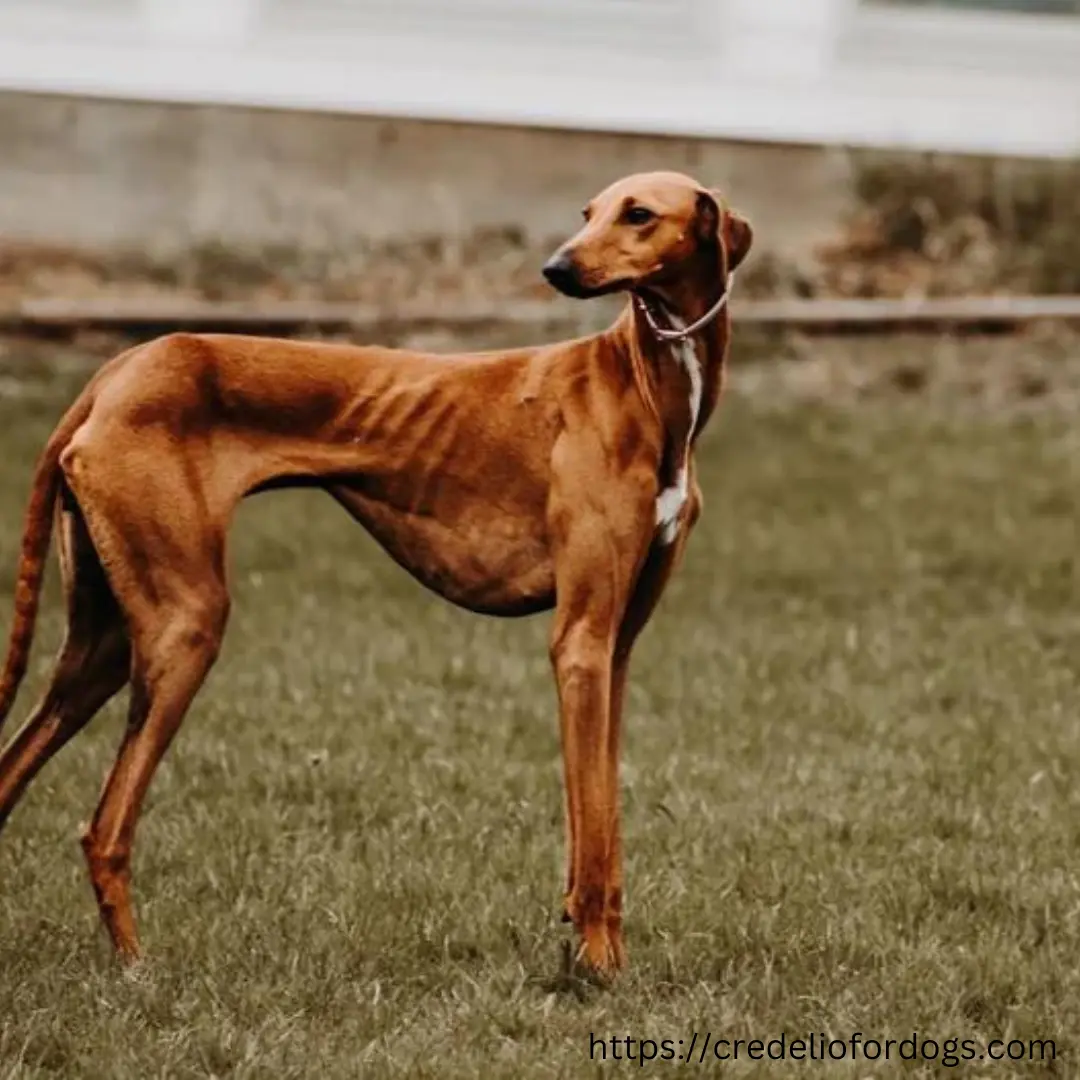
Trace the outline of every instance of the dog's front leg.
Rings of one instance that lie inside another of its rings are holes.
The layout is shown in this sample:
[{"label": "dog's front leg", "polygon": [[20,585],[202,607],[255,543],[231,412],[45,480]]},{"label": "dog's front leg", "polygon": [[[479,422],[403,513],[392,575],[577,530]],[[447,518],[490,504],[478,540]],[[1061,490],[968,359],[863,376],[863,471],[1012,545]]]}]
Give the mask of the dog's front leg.
[{"label": "dog's front leg", "polygon": [[580,935],[578,961],[591,970],[605,975],[614,969],[618,959],[608,937],[606,914],[606,897],[616,804],[615,779],[611,774],[608,752],[612,663],[611,638],[586,619],[559,626],[552,641],[552,660],[558,688],[568,819],[569,865],[568,888],[563,907]]},{"label": "dog's front leg", "polygon": [[700,514],[702,498],[691,464],[690,483],[690,498],[685,518],[672,544],[654,543],[638,575],[617,636],[613,659],[608,744],[609,769],[613,778],[615,802],[612,811],[611,853],[607,888],[606,913],[609,939],[617,967],[625,966],[626,958],[622,927],[623,874],[619,776],[621,728],[631,652],[638,637],[650,619],[672,575],[681,562],[689,535]]},{"label": "dog's front leg", "polygon": [[578,962],[599,974],[610,974],[621,962],[621,941],[614,944],[609,933],[608,902],[618,830],[618,786],[612,712],[614,661],[618,634],[653,528],[655,480],[612,476],[592,434],[572,439],[564,435],[555,449],[549,515],[556,584],[556,606],[550,655],[558,689],[567,807],[568,879],[563,909],[579,933]]},{"label": "dog's front leg", "polygon": [[623,877],[619,774],[620,758],[620,739],[631,652],[639,635],[649,621],[672,574],[681,561],[690,528],[696,519],[700,502],[700,492],[694,482],[690,511],[674,542],[668,545],[654,544],[636,581],[631,599],[618,631],[613,659],[608,738],[608,767],[614,783],[614,804],[612,808],[611,842],[606,899],[606,916],[609,940],[617,967],[625,967],[626,957],[622,928]]}]

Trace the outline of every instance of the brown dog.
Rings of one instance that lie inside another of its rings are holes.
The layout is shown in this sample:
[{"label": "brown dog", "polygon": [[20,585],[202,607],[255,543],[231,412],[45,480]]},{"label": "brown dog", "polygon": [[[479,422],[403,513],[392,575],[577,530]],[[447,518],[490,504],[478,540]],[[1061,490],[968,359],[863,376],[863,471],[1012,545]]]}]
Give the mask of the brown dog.
[{"label": "brown dog", "polygon": [[300,485],[323,487],[424,585],[464,608],[509,617],[556,608],[550,654],[558,687],[566,792],[569,872],[563,910],[580,935],[578,958],[589,969],[605,973],[624,963],[618,763],[620,725],[631,646],[648,620],[701,509],[691,450],[719,398],[730,329],[727,301],[731,273],[751,248],[752,229],[714,194],[680,173],[654,173],[621,179],[587,205],[584,226],[543,268],[560,292],[582,298],[624,290],[631,300],[610,330],[579,340],[500,353],[440,357],[396,350],[233,336],[174,334],[135,348],[104,364],[60,422],[36,466],[23,535],[9,653],[0,683],[0,723],[9,711],[26,667],[55,511],[68,616],[67,634],[45,697],[0,756],[0,825],[37,771],[129,681],[130,715],[119,753],[82,842],[103,920],[120,955],[135,958],[139,950],[130,895],[130,861],[137,818],[153,774],[218,653],[229,610],[225,549],[229,519],[241,498],[267,488]]}]

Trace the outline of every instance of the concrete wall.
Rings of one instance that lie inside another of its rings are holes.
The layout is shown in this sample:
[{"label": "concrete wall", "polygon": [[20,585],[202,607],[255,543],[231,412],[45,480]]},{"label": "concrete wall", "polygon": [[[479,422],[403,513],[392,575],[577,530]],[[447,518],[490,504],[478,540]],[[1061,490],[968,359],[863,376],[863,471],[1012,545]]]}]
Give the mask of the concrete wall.
[{"label": "concrete wall", "polygon": [[845,155],[811,148],[458,124],[214,106],[163,105],[11,93],[0,93],[0,237],[106,251],[135,248],[162,255],[208,241],[255,248],[275,243],[299,249],[344,250],[363,242],[434,235],[465,236],[478,228],[513,224],[540,241],[576,227],[580,206],[596,190],[623,173],[658,167],[682,169],[723,190],[755,221],[762,249],[797,257],[833,229],[851,197]]}]

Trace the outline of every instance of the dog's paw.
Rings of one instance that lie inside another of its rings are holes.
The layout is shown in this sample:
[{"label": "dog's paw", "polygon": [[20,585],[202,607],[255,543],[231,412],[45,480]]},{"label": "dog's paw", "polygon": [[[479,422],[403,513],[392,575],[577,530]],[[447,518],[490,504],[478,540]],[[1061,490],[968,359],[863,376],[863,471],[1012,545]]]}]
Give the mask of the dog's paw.
[{"label": "dog's paw", "polygon": [[[620,957],[604,924],[596,924],[583,927],[574,963],[581,975],[601,983],[607,983],[614,977],[621,964]],[[625,959],[624,953],[621,959]]]}]

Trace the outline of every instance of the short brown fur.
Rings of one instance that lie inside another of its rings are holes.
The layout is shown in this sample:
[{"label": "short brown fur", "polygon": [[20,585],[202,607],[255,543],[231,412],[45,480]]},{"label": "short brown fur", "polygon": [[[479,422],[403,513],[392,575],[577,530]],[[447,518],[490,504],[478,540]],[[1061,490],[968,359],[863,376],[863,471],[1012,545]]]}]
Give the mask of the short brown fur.
[{"label": "short brown fur", "polygon": [[[578,959],[601,974],[623,965],[621,831],[618,804],[619,733],[630,652],[681,555],[702,503],[689,458],[689,492],[674,543],[658,542],[655,504],[673,444],[696,438],[718,402],[731,324],[727,309],[692,338],[703,376],[701,408],[691,431],[687,376],[632,302],[608,331],[578,340],[499,353],[439,356],[401,350],[220,335],[173,334],[130,350],[102,367],[60,422],[38,462],[27,509],[9,650],[0,682],[0,724],[9,712],[26,668],[50,537],[56,527],[68,620],[66,635],[46,695],[0,755],[0,826],[39,769],[127,683],[132,687],[129,719],[118,755],[82,842],[103,921],[120,955],[140,955],[129,885],[136,820],[154,772],[217,655],[227,622],[226,535],[237,502],[257,490],[301,484],[325,489],[425,586],[469,610],[509,616],[555,608],[550,654],[558,689],[566,790],[568,862],[564,912],[579,934]],[[591,200],[586,225],[549,261],[549,278],[572,296],[628,291],[661,314],[691,322],[714,305],[753,237],[747,223],[689,177],[655,172],[624,178]]]}]

